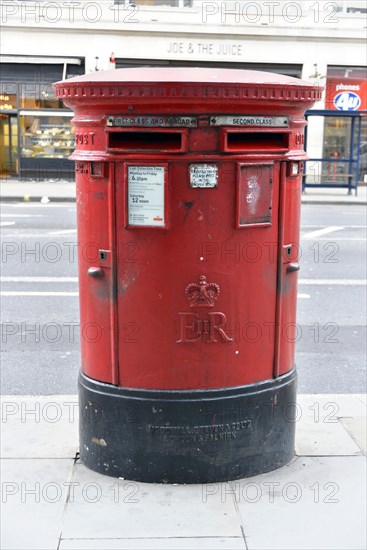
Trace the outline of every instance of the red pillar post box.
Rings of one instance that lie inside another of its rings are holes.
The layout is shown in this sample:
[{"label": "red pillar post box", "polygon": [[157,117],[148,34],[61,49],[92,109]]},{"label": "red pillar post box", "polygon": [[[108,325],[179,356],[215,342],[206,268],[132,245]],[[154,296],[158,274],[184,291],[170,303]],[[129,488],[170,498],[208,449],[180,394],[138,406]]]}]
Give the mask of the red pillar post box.
[{"label": "red pillar post box", "polygon": [[296,378],[294,359],[301,188],[304,154],[304,111],[320,98],[321,88],[296,79],[267,73],[219,69],[117,69],[86,75],[55,84],[56,96],[74,111],[76,150],[73,155],[76,167],[82,367],[79,382],[81,458],[86,467],[109,475],[150,482],[209,482],[250,476],[283,466],[293,456],[296,413]]}]

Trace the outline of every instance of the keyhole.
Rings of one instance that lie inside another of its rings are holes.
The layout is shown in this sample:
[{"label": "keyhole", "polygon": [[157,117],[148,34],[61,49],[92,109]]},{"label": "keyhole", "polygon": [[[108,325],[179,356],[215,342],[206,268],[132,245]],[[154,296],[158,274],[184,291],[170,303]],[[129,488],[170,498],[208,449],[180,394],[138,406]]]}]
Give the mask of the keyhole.
[{"label": "keyhole", "polygon": [[105,261],[106,259],[106,252],[102,250],[99,251],[99,256],[101,261]]}]

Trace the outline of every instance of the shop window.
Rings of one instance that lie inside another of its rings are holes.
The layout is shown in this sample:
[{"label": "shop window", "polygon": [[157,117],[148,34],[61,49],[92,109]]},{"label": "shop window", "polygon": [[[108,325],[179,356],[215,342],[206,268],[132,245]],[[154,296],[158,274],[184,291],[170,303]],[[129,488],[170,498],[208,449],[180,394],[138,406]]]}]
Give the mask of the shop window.
[{"label": "shop window", "polygon": [[349,150],[351,135],[351,118],[347,117],[326,117],[325,120],[324,131],[323,158],[329,158],[344,159],[349,157]]},{"label": "shop window", "polygon": [[[0,86],[0,96],[9,97],[9,100],[0,99],[0,105],[5,104],[12,105],[12,109],[20,108],[23,109],[60,109],[67,110],[62,101],[55,98],[52,82],[61,81],[64,76],[68,78],[82,74],[84,74],[84,62],[80,59],[74,63],[47,63],[47,62],[35,64],[27,63],[25,58],[24,63],[2,63],[1,67],[2,79]],[[15,103],[16,95],[20,104]]]},{"label": "shop window", "polygon": [[[0,91],[0,111],[16,110],[17,106],[17,97],[16,93],[11,93],[7,91],[7,87],[3,86],[2,84]],[[10,90],[13,91],[15,90]]]},{"label": "shop window", "polygon": [[306,169],[303,187],[318,185],[332,187],[346,187],[350,190],[357,189],[358,183],[367,183],[367,118],[362,112],[360,116],[328,115],[324,117],[316,116],[309,116],[308,132],[324,129],[322,153],[312,148],[312,141],[306,145],[309,158],[306,164]]},{"label": "shop window", "polygon": [[24,109],[31,109],[35,108],[42,109],[48,108],[59,109],[66,109],[62,101],[55,98],[53,88],[51,83],[31,82],[24,82],[19,84],[20,100],[20,106]]},{"label": "shop window", "polygon": [[[360,130],[357,125],[355,126],[354,137],[353,144],[354,142],[354,155],[357,160],[358,158],[358,179],[360,183],[367,183],[367,116],[361,117],[361,125]],[[360,141],[358,138],[360,135]]]},{"label": "shop window", "polygon": [[20,117],[21,135],[21,156],[27,158],[35,157],[38,158],[69,158],[75,147],[75,142],[70,117],[41,115],[35,116],[28,115]]},{"label": "shop window", "polygon": [[16,175],[18,172],[18,128],[16,115],[10,114],[0,113],[0,148],[1,152],[0,171],[0,175]]},{"label": "shop window", "polygon": [[361,120],[355,119],[353,124],[353,117],[331,117],[329,116],[325,118],[324,132],[323,159],[330,159],[322,164],[322,175],[330,180],[331,183],[344,183],[349,177],[356,178],[359,182],[363,182],[367,171],[367,137],[366,118],[361,116]]}]

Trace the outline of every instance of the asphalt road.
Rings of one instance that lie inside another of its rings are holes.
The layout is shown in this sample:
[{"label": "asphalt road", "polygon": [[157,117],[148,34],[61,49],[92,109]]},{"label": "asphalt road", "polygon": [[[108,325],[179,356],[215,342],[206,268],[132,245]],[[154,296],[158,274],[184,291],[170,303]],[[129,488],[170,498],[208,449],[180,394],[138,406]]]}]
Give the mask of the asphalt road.
[{"label": "asphalt road", "polygon": [[[79,346],[75,212],[75,205],[71,203],[46,204],[34,203],[4,203],[2,207],[2,268],[1,272],[2,332],[1,394],[34,395],[72,394],[77,392],[77,375],[80,363]],[[366,216],[364,206],[303,205],[301,236],[301,265],[298,306],[297,330],[298,337],[296,361],[299,370],[299,393],[357,393],[365,391],[366,347]]]}]

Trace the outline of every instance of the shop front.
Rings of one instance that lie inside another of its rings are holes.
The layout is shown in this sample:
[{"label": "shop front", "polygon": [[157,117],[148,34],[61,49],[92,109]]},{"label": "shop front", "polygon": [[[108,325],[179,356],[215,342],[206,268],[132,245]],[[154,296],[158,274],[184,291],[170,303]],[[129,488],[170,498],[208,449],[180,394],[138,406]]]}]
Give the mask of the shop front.
[{"label": "shop front", "polygon": [[[74,167],[72,161],[68,160],[75,147],[73,129],[71,124],[72,112],[54,97],[52,83],[85,73],[85,64],[83,58],[20,57],[14,56],[2,64],[2,81],[0,91],[0,144],[1,156],[0,173],[3,179],[15,177],[25,180],[41,181],[47,179],[73,181]],[[308,127],[305,138],[309,159],[306,164],[305,176],[303,180],[303,190],[312,187],[346,188],[350,193],[367,180],[367,87],[365,70],[360,68],[328,67],[327,71],[325,104],[322,109],[307,111]],[[303,64],[230,62],[218,59],[206,60],[117,58],[114,64],[115,68],[166,66],[226,67],[259,70],[307,79]],[[306,142],[309,135],[309,146]]]},{"label": "shop front", "polygon": [[[80,58],[60,58],[40,57],[15,57],[2,64],[2,80],[0,94],[0,139],[1,157],[0,172],[2,179],[16,177],[25,180],[41,181],[46,179],[74,181],[74,165],[68,159],[75,147],[73,128],[71,124],[72,112],[54,97],[52,83],[85,73],[84,61]],[[198,61],[150,59],[118,58],[114,66],[118,68],[140,66],[177,66],[228,67],[239,69],[248,69],[261,70],[301,78],[302,65],[283,64],[230,63],[223,61]]]},{"label": "shop front", "polygon": [[0,111],[0,140],[1,162],[1,175],[9,177],[17,175],[19,171],[18,152],[18,130],[17,115],[11,112],[6,112]]},{"label": "shop front", "polygon": [[20,58],[16,58],[16,62],[2,64],[2,79],[0,95],[0,140],[1,158],[0,171],[2,179],[16,177],[22,180],[33,180],[38,181],[47,180],[73,179],[74,165],[68,158],[74,150],[75,144],[71,122],[72,112],[64,107],[54,96],[52,83],[63,78],[84,74],[84,65],[80,59],[23,58],[24,63],[20,62]]},{"label": "shop front", "polygon": [[305,175],[303,183],[303,190],[314,187],[333,188],[346,188],[350,194],[353,189],[357,194],[358,184],[367,184],[367,85],[365,69],[353,68],[337,68],[329,67],[328,72],[325,102],[325,109],[308,111],[308,128],[306,136],[306,150],[308,150],[307,143],[307,136],[318,127],[323,135],[319,155],[309,154],[311,158],[307,161]]},{"label": "shop front", "polygon": [[50,179],[73,179],[73,163],[67,159],[72,153],[75,147],[74,133],[71,124],[72,113],[64,113],[57,111],[40,110],[36,111],[20,111],[19,123],[20,131],[20,174],[22,179],[36,179],[41,180]]}]

